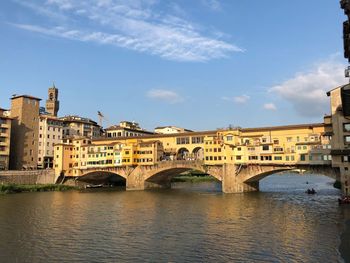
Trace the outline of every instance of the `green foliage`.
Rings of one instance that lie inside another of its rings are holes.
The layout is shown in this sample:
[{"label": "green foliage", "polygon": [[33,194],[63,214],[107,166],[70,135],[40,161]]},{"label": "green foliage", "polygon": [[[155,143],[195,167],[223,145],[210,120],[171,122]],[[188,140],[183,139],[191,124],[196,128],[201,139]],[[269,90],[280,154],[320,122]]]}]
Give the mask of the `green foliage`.
[{"label": "green foliage", "polygon": [[218,180],[211,176],[196,176],[188,175],[185,175],[181,176],[173,177],[172,182],[189,182],[193,183],[202,182],[210,182]]},{"label": "green foliage", "polygon": [[1,184],[0,187],[0,193],[6,194],[11,193],[32,192],[37,192],[58,191],[64,191],[76,189],[76,187],[63,185],[47,184],[49,185],[27,185],[7,184]]}]

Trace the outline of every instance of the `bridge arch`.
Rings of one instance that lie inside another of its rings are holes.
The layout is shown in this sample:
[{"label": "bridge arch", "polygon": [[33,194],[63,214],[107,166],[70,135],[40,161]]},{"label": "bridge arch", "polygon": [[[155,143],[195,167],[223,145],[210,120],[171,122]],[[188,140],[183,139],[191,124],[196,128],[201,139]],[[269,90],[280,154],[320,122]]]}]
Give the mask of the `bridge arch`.
[{"label": "bridge arch", "polygon": [[329,166],[316,165],[314,166],[306,166],[284,167],[280,167],[268,166],[264,167],[260,166],[258,170],[257,167],[250,168],[248,167],[243,168],[241,172],[241,179],[243,183],[257,183],[261,180],[273,174],[275,174],[288,171],[293,172],[311,174],[317,174],[326,176],[336,180],[340,180],[340,173],[338,169],[333,168]]},{"label": "bridge arch", "polygon": [[91,184],[106,184],[120,186],[126,186],[126,180],[125,176],[124,176],[112,171],[94,170],[95,171],[90,171],[77,178],[78,181]]},{"label": "bridge arch", "polygon": [[184,160],[190,155],[190,151],[185,147],[181,147],[177,152],[177,160]]},{"label": "bridge arch", "polygon": [[202,147],[197,147],[195,148],[194,148],[192,152],[192,157],[193,155],[194,160],[204,160],[204,148]]},{"label": "bridge arch", "polygon": [[156,169],[152,169],[148,171],[146,170],[143,171],[143,179],[145,183],[145,188],[168,188],[171,186],[171,182],[172,178],[184,172],[194,170],[209,174],[214,177],[221,182],[220,172],[216,173],[217,172],[211,173],[203,164],[203,162],[197,161],[176,161],[174,162],[166,162],[163,164],[159,165]]}]

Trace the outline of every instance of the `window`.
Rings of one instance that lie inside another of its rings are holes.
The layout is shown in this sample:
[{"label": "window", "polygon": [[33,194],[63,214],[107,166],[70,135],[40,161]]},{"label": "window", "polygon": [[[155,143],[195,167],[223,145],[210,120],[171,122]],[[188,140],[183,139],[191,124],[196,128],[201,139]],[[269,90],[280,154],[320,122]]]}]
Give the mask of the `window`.
[{"label": "window", "polygon": [[262,147],[263,151],[268,151],[270,147],[268,146],[270,145],[263,145]]},{"label": "window", "polygon": [[236,160],[241,160],[242,158],[242,156],[236,156]]},{"label": "window", "polygon": [[278,139],[274,139],[273,142],[275,144],[279,144],[279,140]]},{"label": "window", "polygon": [[306,155],[305,154],[301,154],[300,156],[300,160],[303,161],[307,160],[306,159]]},{"label": "window", "polygon": [[190,142],[190,138],[188,137],[179,137],[181,138],[177,138],[177,142],[178,146],[180,144],[189,144]]},{"label": "window", "polygon": [[232,135],[228,135],[230,136],[227,136],[227,141],[232,141],[233,140],[233,136]]},{"label": "window", "polygon": [[192,144],[202,144],[204,141],[204,137],[192,137]]},{"label": "window", "polygon": [[350,144],[350,136],[344,136],[344,141],[346,144]]},{"label": "window", "polygon": [[287,142],[292,142],[292,137],[287,137]]},{"label": "window", "polygon": [[286,156],[286,161],[289,161],[289,156]]},{"label": "window", "polygon": [[350,132],[350,123],[346,123],[342,125],[344,125],[344,131],[349,132]]},{"label": "window", "polygon": [[274,160],[282,161],[280,160],[282,160],[282,156],[274,156]]},{"label": "window", "polygon": [[241,147],[238,147],[237,150],[240,151],[241,151]]}]

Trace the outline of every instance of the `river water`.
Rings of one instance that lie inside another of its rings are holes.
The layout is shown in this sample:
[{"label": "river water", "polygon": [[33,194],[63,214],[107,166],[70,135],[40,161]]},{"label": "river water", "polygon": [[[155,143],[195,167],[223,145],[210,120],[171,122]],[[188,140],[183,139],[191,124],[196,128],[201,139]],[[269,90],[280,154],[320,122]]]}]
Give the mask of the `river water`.
[{"label": "river water", "polygon": [[[343,262],[339,252],[340,238],[345,226],[344,221],[350,218],[350,207],[338,207],[337,199],[340,192],[332,187],[332,180],[322,176],[274,175],[261,181],[261,192],[244,194],[221,194],[221,183],[173,183],[173,189],[165,190],[129,192],[121,191],[103,191],[28,193],[0,196],[0,262]],[[305,189],[314,187],[319,193],[314,196],[309,196],[304,193]]]}]

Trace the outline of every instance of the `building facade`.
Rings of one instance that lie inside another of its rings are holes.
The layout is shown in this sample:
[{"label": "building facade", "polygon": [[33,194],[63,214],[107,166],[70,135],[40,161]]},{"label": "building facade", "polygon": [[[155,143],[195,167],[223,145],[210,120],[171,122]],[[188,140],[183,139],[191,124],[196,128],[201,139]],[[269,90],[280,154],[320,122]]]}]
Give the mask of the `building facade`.
[{"label": "building facade", "polygon": [[7,111],[4,109],[0,108],[0,170],[8,170],[9,168],[10,149],[11,129],[11,125],[12,123],[11,118],[7,117],[5,113]]},{"label": "building facade", "polygon": [[63,137],[63,121],[56,117],[48,115],[39,115],[39,131],[38,154],[38,168],[42,169],[53,168],[54,150],[54,145],[57,144],[62,143]]},{"label": "building facade", "polygon": [[331,142],[332,166],[340,169],[340,173],[341,177],[340,180],[342,184],[342,190],[343,194],[348,195],[350,194],[350,85],[343,85],[345,86],[338,87],[328,92],[327,94],[330,98],[331,112],[331,116],[326,116],[325,119],[327,122],[331,122],[331,127],[328,128],[328,132],[331,136]]},{"label": "building facade", "polygon": [[75,137],[82,137],[80,136],[86,137],[91,139],[94,138],[98,138],[102,136],[102,128],[94,121],[90,119],[81,117],[79,116],[65,116],[58,119],[63,122],[63,136],[64,138]]},{"label": "building facade", "polygon": [[286,165],[290,166],[297,165],[331,165],[328,137],[325,134],[325,124],[316,124],[294,125],[262,128],[222,130],[173,134],[162,134],[138,137],[103,138],[92,140],[84,138],[77,140],[72,139],[67,143],[55,146],[55,169],[57,174],[64,173],[68,176],[81,176],[86,169],[97,169],[103,167],[123,166],[130,167],[153,165],[164,161],[179,160],[201,160],[205,166],[228,164],[246,165],[253,164]]},{"label": "building facade", "polygon": [[155,133],[160,134],[174,134],[179,133],[192,132],[192,130],[190,130],[174,126],[163,126],[161,127],[156,127],[155,129]]},{"label": "building facade", "polygon": [[136,137],[153,135],[155,133],[147,131],[141,128],[138,123],[134,122],[125,121],[121,121],[118,125],[114,125],[109,127],[105,130],[105,134],[107,138],[111,138],[130,137]]},{"label": "building facade", "polygon": [[16,96],[11,98],[11,111],[10,116],[13,120],[12,121],[10,156],[10,169],[16,170],[29,169],[36,169],[38,161],[38,148],[39,126],[39,104],[41,99],[32,96],[24,95]]}]

